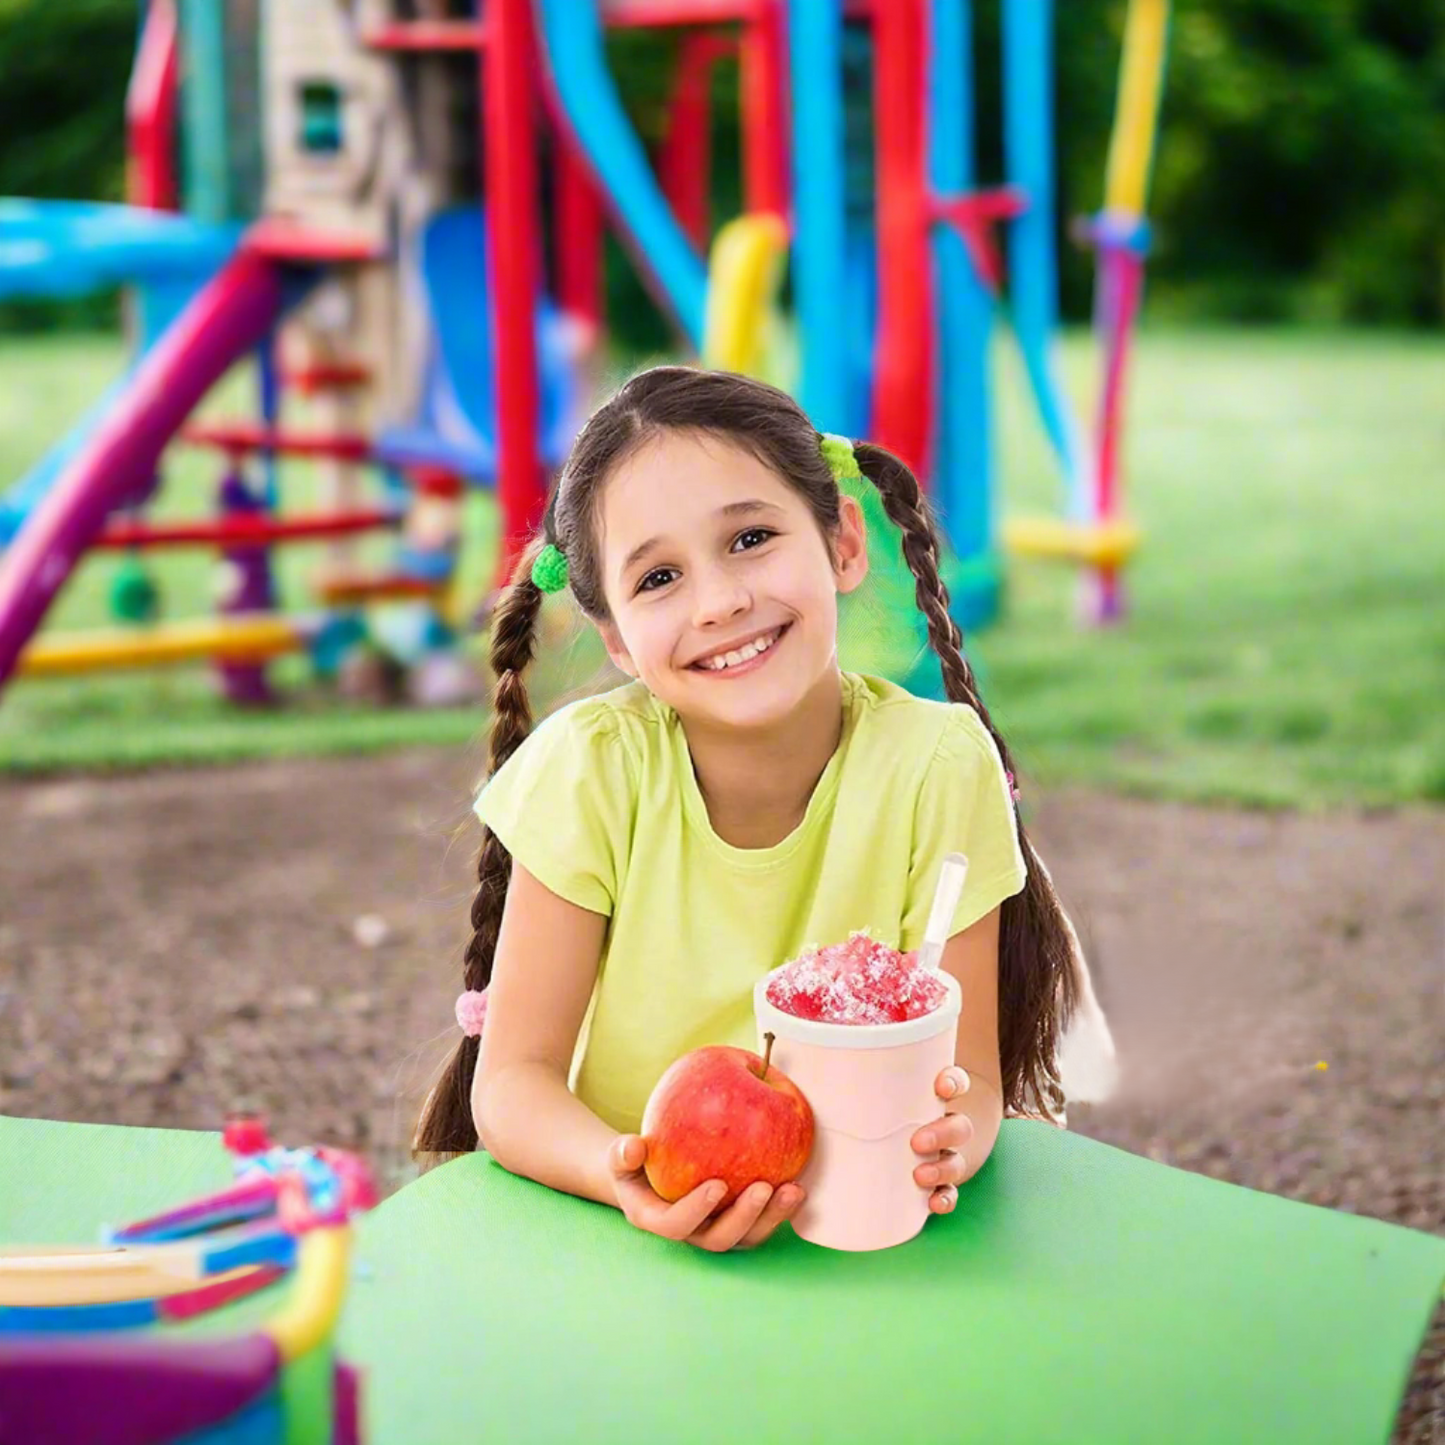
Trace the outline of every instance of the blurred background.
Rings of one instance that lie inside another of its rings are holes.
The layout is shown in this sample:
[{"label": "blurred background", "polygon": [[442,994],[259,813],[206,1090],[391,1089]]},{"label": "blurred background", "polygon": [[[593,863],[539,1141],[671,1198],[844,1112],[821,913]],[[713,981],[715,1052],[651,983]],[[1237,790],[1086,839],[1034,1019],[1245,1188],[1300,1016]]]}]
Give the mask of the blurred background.
[{"label": "blurred background", "polygon": [[[1426,332],[1440,328],[1445,303],[1445,199],[1436,180],[1445,156],[1445,122],[1441,119],[1445,37],[1438,6],[1406,0],[1231,0],[1209,5],[1180,0],[1172,17],[1166,83],[1166,139],[1156,159],[1150,208],[1157,229],[1148,283],[1150,323],[1311,324]],[[125,137],[120,122],[137,39],[137,7],[128,0],[78,0],[61,7],[5,0],[0,45],[7,82],[0,104],[0,194],[119,201],[125,198]],[[1097,204],[1117,84],[1125,7],[1109,0],[1088,0],[1056,9],[1059,185],[1066,213]],[[675,38],[654,33],[619,37],[611,55],[621,91],[640,134],[655,147],[664,137]],[[1001,171],[997,0],[976,4],[978,70],[976,119],[983,174]],[[737,77],[722,67],[715,80],[713,210],[719,217],[736,213],[741,194]],[[630,270],[615,255],[607,277],[617,339],[640,349],[669,341]],[[84,304],[5,305],[6,331],[115,323],[114,296]],[[1088,255],[1066,246],[1060,253],[1061,310],[1074,323],[1088,319],[1092,269]]]},{"label": "blurred background", "polygon": [[[1190,1170],[1445,1235],[1445,485],[1445,6],[1434,0],[1084,0],[1054,7],[975,0],[969,32],[909,37],[894,11],[788,37],[713,5],[707,25],[675,24],[688,4],[539,5],[484,71],[466,5],[313,2],[284,10],[127,0],[0,0],[0,319],[0,816],[0,1111],[203,1128],[245,1098],[287,1134],[363,1147],[400,1181],[419,1095],[449,1043],[477,837],[468,800],[484,763],[486,611],[580,417],[620,377],[662,357],[755,371],[794,389],[823,429],[879,438],[919,465],[947,530],[953,601],[992,712],[1024,767],[1022,806],[1089,949],[1126,1070],[1119,1098],[1070,1111],[1071,1128]],[[843,662],[936,691],[892,542],[877,517],[876,589],[844,623]],[[613,680],[585,626],[553,605],[536,677],[538,710]],[[1421,1441],[1445,1415],[1438,1320],[1397,1437]],[[44,575],[41,535],[67,558],[63,578]]]}]

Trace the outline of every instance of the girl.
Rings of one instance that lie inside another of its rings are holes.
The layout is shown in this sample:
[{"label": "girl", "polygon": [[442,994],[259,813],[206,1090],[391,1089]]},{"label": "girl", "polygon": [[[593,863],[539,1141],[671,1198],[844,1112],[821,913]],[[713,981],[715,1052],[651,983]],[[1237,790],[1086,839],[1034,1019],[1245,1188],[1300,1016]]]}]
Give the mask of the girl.
[{"label": "girl", "polygon": [[[621,1209],[634,1226],[714,1250],[758,1244],[799,1206],[802,1189],[757,1184],[718,1214],[719,1181],[668,1205],[646,1185],[640,1118],[654,1083],[677,1057],[710,1042],[756,1047],[751,995],[758,976],[806,948],[864,930],[902,950],[919,946],[943,856],[963,851],[970,868],[942,965],[960,980],[964,1002],[954,1067],[937,1080],[941,1116],[915,1136],[916,1180],[942,1214],[989,1155],[1006,1112],[1063,1123],[1056,1053],[1061,1027],[1079,1007],[1087,1057],[1109,1064],[1114,1050],[1072,930],[1014,811],[1010,757],[978,695],[938,572],[938,537],[914,475],[884,449],[821,436],[786,393],[735,375],[664,366],[636,376],[586,424],[555,487],[546,522],[493,616],[490,659],[497,678],[488,779],[476,803],[485,833],[458,1019],[466,1036],[424,1107],[416,1149],[426,1156],[485,1148],[508,1170]],[[867,560],[861,510],[837,483],[862,471],[897,524],[950,702],[923,701],[880,679],[840,672],[836,654],[837,598],[865,581]],[[612,661],[635,682],[556,711],[534,733],[524,681],[543,595],[565,584],[599,630]]]}]

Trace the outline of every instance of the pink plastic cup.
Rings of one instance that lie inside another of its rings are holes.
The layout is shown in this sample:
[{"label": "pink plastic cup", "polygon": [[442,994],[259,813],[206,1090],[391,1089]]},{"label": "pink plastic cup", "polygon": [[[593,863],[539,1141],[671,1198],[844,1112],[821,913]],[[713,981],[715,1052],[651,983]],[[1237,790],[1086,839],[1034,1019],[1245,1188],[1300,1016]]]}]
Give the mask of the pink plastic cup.
[{"label": "pink plastic cup", "polygon": [[810,1242],[837,1250],[864,1251],[888,1248],[915,1237],[928,1219],[931,1189],[915,1183],[912,1172],[929,1158],[911,1149],[912,1133],[941,1116],[944,1107],[934,1090],[938,1074],[953,1063],[961,998],[958,982],[948,973],[937,974],[948,994],[938,1008],[920,1018],[882,1025],[843,1025],[800,1019],[775,1007],[765,996],[776,970],[757,982],[754,998],[760,1052],[768,1032],[775,1035],[771,1060],[807,1097],[816,1119],[813,1152],[799,1181],[807,1195],[792,1222],[795,1233]]}]

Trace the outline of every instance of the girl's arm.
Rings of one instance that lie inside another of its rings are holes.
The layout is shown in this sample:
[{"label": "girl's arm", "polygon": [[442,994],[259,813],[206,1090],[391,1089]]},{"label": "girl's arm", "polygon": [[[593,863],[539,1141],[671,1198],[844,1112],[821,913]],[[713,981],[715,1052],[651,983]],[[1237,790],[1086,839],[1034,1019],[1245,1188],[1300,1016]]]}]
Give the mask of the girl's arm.
[{"label": "girl's arm", "polygon": [[505,1168],[555,1189],[615,1206],[618,1198],[606,1157],[616,1133],[572,1094],[567,1084],[573,1053],[595,982],[608,919],[560,898],[514,860],[488,994],[488,1012],[472,1093],[472,1111],[482,1146]]},{"label": "girl's arm", "polygon": [[720,1181],[706,1181],[674,1203],[657,1198],[644,1176],[645,1142],[634,1135],[618,1135],[569,1091],[568,1079],[576,1042],[596,978],[608,920],[556,896],[514,860],[490,985],[487,1016],[472,1093],[472,1109],[481,1145],[506,1169],[558,1190],[617,1207],[635,1227],[716,1252],[761,1244],[802,1201],[803,1191],[795,1183],[778,1189],[755,1185],[720,1213],[714,1212],[726,1189]]}]

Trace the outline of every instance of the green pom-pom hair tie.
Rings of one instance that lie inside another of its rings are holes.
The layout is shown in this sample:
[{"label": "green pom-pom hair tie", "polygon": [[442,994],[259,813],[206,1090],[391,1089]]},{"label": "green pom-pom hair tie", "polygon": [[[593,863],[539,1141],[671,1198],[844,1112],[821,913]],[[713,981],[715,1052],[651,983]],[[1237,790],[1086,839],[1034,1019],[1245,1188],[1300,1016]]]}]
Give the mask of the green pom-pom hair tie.
[{"label": "green pom-pom hair tie", "polygon": [[830,469],[835,480],[840,481],[851,478],[861,478],[863,474],[854,455],[853,444],[848,438],[832,434],[823,434],[820,441],[820,450]]},{"label": "green pom-pom hair tie", "polygon": [[548,543],[535,559],[531,572],[531,579],[541,592],[549,594],[560,591],[566,587],[568,582],[568,564],[564,553],[555,545]]}]

